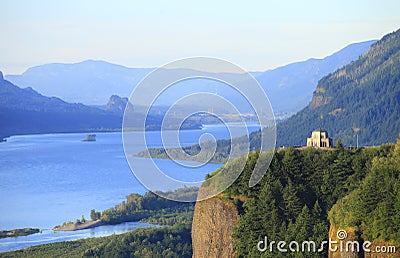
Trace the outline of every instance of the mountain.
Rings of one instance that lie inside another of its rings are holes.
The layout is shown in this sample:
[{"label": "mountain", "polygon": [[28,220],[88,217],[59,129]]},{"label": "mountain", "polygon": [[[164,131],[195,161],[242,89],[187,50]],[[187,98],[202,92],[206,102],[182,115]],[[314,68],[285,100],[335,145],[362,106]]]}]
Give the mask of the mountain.
[{"label": "mountain", "polygon": [[300,110],[307,105],[310,100],[319,80],[324,76],[353,61],[358,59],[360,55],[364,54],[376,40],[369,41],[351,44],[333,54],[322,59],[311,59],[301,62],[292,63],[275,69],[264,72],[255,76],[258,81],[267,93],[270,100],[275,111],[287,113],[294,113]]},{"label": "mountain", "polygon": [[309,105],[295,115],[278,125],[277,129],[277,146],[305,145],[306,138],[310,135],[312,130],[322,128],[328,131],[335,141],[340,138],[346,146],[356,146],[356,134],[358,134],[360,146],[371,145],[378,145],[389,142],[395,142],[400,132],[400,30],[384,36],[380,41],[373,44],[368,52],[355,61],[339,69],[320,80]]},{"label": "mountain", "polygon": [[[30,86],[44,95],[58,97],[70,102],[79,102],[90,105],[103,105],[111,95],[129,96],[135,85],[154,68],[129,68],[119,65],[109,63],[102,61],[88,60],[79,63],[71,64],[53,63],[30,68],[21,75],[7,75],[6,78],[17,85],[24,87]],[[350,45],[328,57],[321,59],[310,59],[306,61],[291,64],[268,71],[252,73],[262,86],[268,95],[276,114],[282,113],[294,113],[306,106],[310,99],[318,81],[321,77],[354,60],[367,51],[374,40]],[[193,82],[193,89],[214,88],[218,87],[218,93],[232,96],[231,92],[224,91],[222,86],[213,86],[211,82]],[[182,90],[177,88],[166,93],[166,98],[183,94]]]},{"label": "mountain", "polygon": [[[59,133],[105,131],[110,131],[121,130],[124,111],[128,102],[127,98],[122,98],[115,95],[111,96],[107,105],[105,108],[100,108],[84,105],[80,103],[69,103],[55,97],[47,97],[40,94],[30,87],[22,89],[3,78],[3,74],[0,71],[0,140],[11,135],[43,133]],[[129,122],[125,125],[132,129],[137,129],[143,126],[143,122],[146,118],[146,130],[160,130],[162,122],[163,116],[158,114],[156,111],[152,114],[145,115],[146,109],[140,106],[134,107],[128,104],[129,116]],[[188,119],[181,127],[181,129],[189,129],[200,128],[201,126],[198,122]],[[172,119],[163,126],[168,129],[176,129],[180,124],[176,119]]]},{"label": "mountain", "polygon": [[147,74],[154,69],[150,68],[131,68],[96,60],[89,60],[78,63],[72,64],[54,63],[37,66],[30,68],[21,75],[7,75],[6,79],[22,87],[26,87],[30,86],[42,94],[61,98],[66,101],[71,102],[78,102],[90,105],[103,105],[111,95],[129,96],[134,86]]},{"label": "mountain", "polygon": [[64,132],[79,132],[88,131],[107,130],[121,128],[122,118],[120,115],[115,115],[103,110],[81,104],[72,104],[55,97],[47,97],[40,94],[31,88],[21,89],[3,78],[2,73],[0,73],[0,120],[2,121],[0,125],[0,136],[1,138],[17,134],[45,133]]},{"label": "mountain", "polygon": [[[335,142],[340,138],[345,146],[356,146],[358,137],[360,146],[377,145],[390,142],[395,142],[400,132],[400,30],[385,36],[379,41],[373,44],[368,52],[349,64],[322,78],[319,83],[308,106],[284,121],[277,124],[277,140],[276,146],[306,146],[306,139],[311,136],[311,132],[316,129],[321,128],[328,131],[329,135]],[[231,141],[227,140],[218,140],[216,152],[212,157],[212,162],[222,162],[230,156]],[[261,136],[260,131],[250,134],[250,150],[259,149]],[[148,152],[152,157],[165,158],[165,149],[149,149]],[[194,154],[198,153],[199,145],[185,146],[185,152]],[[245,137],[237,138],[235,148],[248,141]],[[144,155],[142,152],[137,155]]]}]

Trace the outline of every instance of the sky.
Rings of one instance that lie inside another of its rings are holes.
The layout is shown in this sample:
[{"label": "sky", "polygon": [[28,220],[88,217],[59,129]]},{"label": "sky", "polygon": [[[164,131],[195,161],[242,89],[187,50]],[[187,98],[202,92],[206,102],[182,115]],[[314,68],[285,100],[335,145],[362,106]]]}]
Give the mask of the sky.
[{"label": "sky", "polygon": [[232,0],[172,1],[100,1],[8,0],[0,0],[0,71],[6,74],[20,74],[30,67],[47,63],[74,63],[89,59],[102,60],[130,67],[157,67],[178,59],[195,56],[207,56],[221,58],[232,62],[249,71],[263,71],[297,61],[328,56],[349,44],[374,39],[379,39],[384,35],[400,28],[400,1],[396,0],[371,1],[367,0],[305,1],[290,1],[286,0],[272,1],[238,1]]}]

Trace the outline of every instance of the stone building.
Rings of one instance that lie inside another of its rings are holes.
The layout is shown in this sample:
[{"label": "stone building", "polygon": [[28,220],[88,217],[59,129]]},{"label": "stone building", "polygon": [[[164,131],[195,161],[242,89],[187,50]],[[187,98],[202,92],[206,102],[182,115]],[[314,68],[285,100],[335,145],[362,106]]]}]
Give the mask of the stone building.
[{"label": "stone building", "polygon": [[328,137],[328,133],[325,131],[320,129],[312,131],[312,134],[311,138],[307,138],[307,146],[320,147],[330,148],[333,147],[332,140],[332,139]]}]

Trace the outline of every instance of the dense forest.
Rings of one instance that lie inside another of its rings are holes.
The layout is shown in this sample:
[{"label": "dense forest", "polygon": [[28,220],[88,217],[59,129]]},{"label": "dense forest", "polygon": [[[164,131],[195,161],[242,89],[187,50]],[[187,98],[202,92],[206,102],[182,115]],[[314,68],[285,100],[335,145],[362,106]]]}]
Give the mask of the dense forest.
[{"label": "dense forest", "polygon": [[351,227],[356,229],[356,231],[361,232],[361,238],[366,239],[380,239],[387,242],[400,244],[400,142],[398,142],[391,153],[387,155],[374,158],[370,164],[370,168],[365,178],[361,180],[358,187],[347,196],[338,201],[329,212],[329,218],[332,225],[344,227]]},{"label": "dense forest", "polygon": [[[127,196],[126,200],[116,206],[105,210],[101,212],[94,209],[90,211],[91,220],[100,220],[105,224],[111,225],[126,222],[135,222],[137,221],[146,222],[163,225],[173,225],[187,221],[191,221],[193,215],[194,203],[190,202],[179,202],[166,199],[152,192],[148,192],[143,195],[133,193]],[[175,195],[184,196],[190,196],[194,194],[197,194],[198,188],[194,187],[187,187],[185,188],[180,188],[174,191],[163,192],[163,195],[173,198]],[[81,220],[77,219],[75,223],[82,223],[86,221],[83,215]],[[63,226],[74,223],[70,221],[69,222],[65,222],[60,226]],[[54,227],[59,228],[60,224]]]},{"label": "dense forest", "polygon": [[[169,200],[151,192],[147,192],[145,195],[131,194],[121,204],[117,205],[113,208],[110,208],[101,212],[100,219],[107,224],[116,224],[129,221],[139,221],[148,222],[156,224],[169,225],[174,225],[186,221],[191,221],[193,215],[194,203],[186,202],[186,203]],[[171,195],[178,194],[180,195],[197,193],[197,188],[187,188],[183,188],[169,193]],[[92,210],[92,214],[97,212]]]},{"label": "dense forest", "polygon": [[[266,236],[271,240],[284,241],[288,243],[293,240],[301,241],[310,239],[319,242],[327,239],[329,228],[332,223],[341,227],[357,227],[361,235],[366,239],[387,241],[400,244],[399,226],[400,202],[399,194],[400,176],[400,140],[396,145],[388,144],[380,147],[357,149],[352,150],[341,148],[329,150],[322,150],[313,148],[297,149],[293,147],[277,151],[267,172],[261,182],[254,187],[249,188],[248,183],[257,159],[258,152],[252,153],[248,158],[244,171],[236,182],[224,192],[224,198],[232,199],[236,204],[241,212],[239,223],[233,234],[235,250],[238,257],[272,257],[327,257],[327,249],[320,253],[288,253],[270,252],[260,253],[255,245]],[[243,161],[231,162],[223,169],[233,170]],[[246,198],[234,198],[242,195]],[[350,222],[342,219],[351,218]]]}]

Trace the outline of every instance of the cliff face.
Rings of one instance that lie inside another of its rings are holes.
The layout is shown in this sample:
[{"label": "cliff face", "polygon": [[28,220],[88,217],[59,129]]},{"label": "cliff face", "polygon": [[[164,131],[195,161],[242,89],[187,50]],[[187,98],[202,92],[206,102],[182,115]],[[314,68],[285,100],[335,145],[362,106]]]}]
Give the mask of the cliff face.
[{"label": "cliff face", "polygon": [[234,257],[233,248],[232,230],[237,225],[239,218],[238,210],[234,204],[228,200],[224,200],[217,198],[212,198],[207,200],[198,202],[196,203],[192,227],[192,235],[193,257],[196,258],[206,257],[204,258],[215,257]]},{"label": "cliff face", "polygon": [[[342,240],[338,239],[337,233],[340,229],[335,227],[331,225],[329,232],[329,237],[334,241],[338,241],[338,250],[334,252],[329,251],[328,258],[383,258],[387,257],[398,258],[400,257],[400,247],[396,245],[395,249],[389,249],[395,246],[391,243],[380,241],[374,240],[371,245],[366,247],[371,251],[369,252],[363,252],[363,242],[361,238],[357,234],[355,228],[345,228],[346,233],[346,237]],[[357,241],[359,244],[359,251],[358,253],[355,248],[354,250],[351,245],[348,246],[348,250],[346,252],[346,244],[352,241]],[[340,241],[343,245],[343,250],[340,252]],[[386,250],[383,252],[379,253],[375,250]]]},{"label": "cliff face", "polygon": [[334,251],[329,251],[328,254],[328,258],[354,258],[363,257],[363,256],[349,247],[347,252],[345,248],[345,246],[341,252],[340,250],[340,244],[341,240],[344,244],[346,240],[347,241],[359,241],[358,237],[355,233],[354,229],[348,228],[345,229],[347,236],[342,239],[342,240],[338,238],[338,231],[343,229],[336,228],[332,226],[331,225],[329,232],[329,238],[333,241],[337,241],[337,245],[332,246],[333,248],[337,247],[337,251],[333,252]]}]

